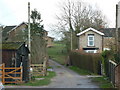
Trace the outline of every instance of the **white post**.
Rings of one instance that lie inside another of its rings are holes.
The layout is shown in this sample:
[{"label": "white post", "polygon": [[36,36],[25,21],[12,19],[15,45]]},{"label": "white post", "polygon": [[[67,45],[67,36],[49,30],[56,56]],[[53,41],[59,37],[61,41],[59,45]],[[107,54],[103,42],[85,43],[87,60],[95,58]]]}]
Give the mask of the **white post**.
[{"label": "white post", "polygon": [[[30,28],[30,2],[28,2],[28,46],[30,53],[31,51],[31,40],[30,37],[31,39]],[[31,78],[30,67],[31,65],[31,54],[29,54],[29,80],[31,80]]]}]

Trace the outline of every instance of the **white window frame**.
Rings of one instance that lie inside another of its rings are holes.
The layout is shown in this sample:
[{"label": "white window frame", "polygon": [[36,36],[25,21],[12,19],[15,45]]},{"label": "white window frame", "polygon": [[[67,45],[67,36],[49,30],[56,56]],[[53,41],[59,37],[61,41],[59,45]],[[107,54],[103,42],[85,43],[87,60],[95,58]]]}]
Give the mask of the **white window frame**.
[{"label": "white window frame", "polygon": [[[90,35],[88,34],[88,46],[94,46],[94,39],[94,35]],[[89,45],[91,44],[89,42],[92,41],[93,41],[93,45]],[[89,40],[90,36],[91,38],[92,36],[93,40]]]},{"label": "white window frame", "polygon": [[88,53],[97,53],[97,50],[84,50]]}]

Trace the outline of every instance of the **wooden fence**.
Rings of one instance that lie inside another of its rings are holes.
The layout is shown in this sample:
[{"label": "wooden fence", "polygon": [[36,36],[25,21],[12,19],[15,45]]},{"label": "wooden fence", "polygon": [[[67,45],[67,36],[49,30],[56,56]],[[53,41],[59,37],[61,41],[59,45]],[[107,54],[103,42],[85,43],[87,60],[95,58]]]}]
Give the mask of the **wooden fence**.
[{"label": "wooden fence", "polygon": [[1,64],[0,67],[0,80],[1,80],[3,84],[10,83],[21,83],[22,81],[22,67],[5,67],[5,64]]},{"label": "wooden fence", "polygon": [[115,68],[115,85],[118,89],[119,87],[119,90],[120,90],[120,64],[118,64]]},{"label": "wooden fence", "polygon": [[43,61],[45,62],[42,64],[31,64],[32,72],[31,71],[32,75],[33,76],[46,76],[47,72],[47,61]]},{"label": "wooden fence", "polygon": [[115,68],[117,64],[114,62],[110,60],[109,61],[109,75],[108,76],[110,80],[113,84],[114,86],[115,84]]}]

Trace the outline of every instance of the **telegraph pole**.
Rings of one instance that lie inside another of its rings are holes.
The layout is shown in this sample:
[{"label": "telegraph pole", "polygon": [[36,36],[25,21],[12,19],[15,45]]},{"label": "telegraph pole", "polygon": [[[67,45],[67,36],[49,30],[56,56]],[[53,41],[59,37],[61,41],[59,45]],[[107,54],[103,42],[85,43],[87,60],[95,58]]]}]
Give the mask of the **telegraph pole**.
[{"label": "telegraph pole", "polygon": [[[30,2],[28,2],[28,46],[30,53],[31,51],[31,40],[30,37],[31,39],[30,28]],[[31,65],[31,54],[29,54],[29,80],[31,80],[31,78],[30,67]]]},{"label": "telegraph pole", "polygon": [[116,53],[118,50],[118,5],[116,5],[116,31],[115,35],[116,43],[115,41],[116,45],[116,47],[115,45],[116,49]]},{"label": "telegraph pole", "polygon": [[72,49],[73,45],[72,42],[73,44],[72,39],[73,41],[72,36],[73,38],[72,33],[72,29],[70,29],[71,33],[71,52],[73,48]]}]

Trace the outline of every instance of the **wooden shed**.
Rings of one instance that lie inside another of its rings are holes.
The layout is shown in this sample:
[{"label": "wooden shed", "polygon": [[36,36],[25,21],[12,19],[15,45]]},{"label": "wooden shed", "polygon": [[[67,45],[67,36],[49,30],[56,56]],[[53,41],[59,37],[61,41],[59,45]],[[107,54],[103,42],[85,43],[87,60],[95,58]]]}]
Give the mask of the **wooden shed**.
[{"label": "wooden shed", "polygon": [[18,67],[22,66],[23,68],[23,73],[22,71],[23,75],[23,76],[22,80],[26,82],[27,81],[29,80],[29,72],[28,74],[29,70],[28,67],[29,69],[29,65],[28,54],[30,53],[27,47],[26,47],[24,42],[3,42],[2,45],[2,49],[1,47],[2,53],[2,63],[5,63],[5,66],[8,67]]}]

